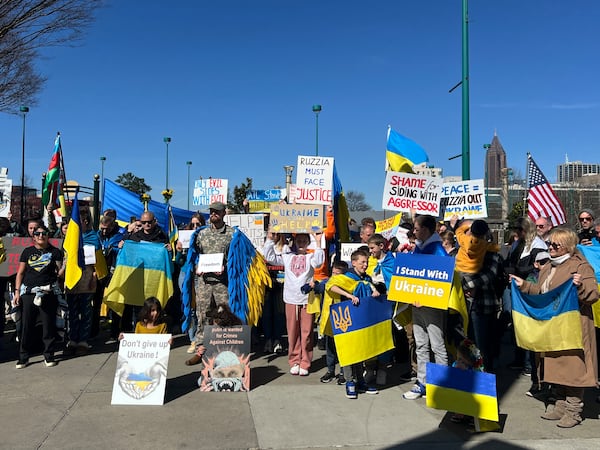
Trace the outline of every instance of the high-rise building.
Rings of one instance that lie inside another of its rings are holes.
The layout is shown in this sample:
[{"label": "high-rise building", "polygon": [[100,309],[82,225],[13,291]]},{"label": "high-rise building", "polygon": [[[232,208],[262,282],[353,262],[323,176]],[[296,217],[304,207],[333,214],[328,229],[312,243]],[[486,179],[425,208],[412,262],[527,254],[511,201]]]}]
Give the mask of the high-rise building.
[{"label": "high-rise building", "polygon": [[495,131],[491,144],[487,148],[485,160],[485,178],[484,182],[486,187],[493,188],[500,188],[502,185],[502,169],[506,169],[506,155],[501,143],[500,142]]},{"label": "high-rise building", "polygon": [[565,183],[574,182],[585,175],[596,174],[600,174],[600,164],[585,163],[578,161],[570,162],[568,161],[557,166],[557,175],[558,183]]}]

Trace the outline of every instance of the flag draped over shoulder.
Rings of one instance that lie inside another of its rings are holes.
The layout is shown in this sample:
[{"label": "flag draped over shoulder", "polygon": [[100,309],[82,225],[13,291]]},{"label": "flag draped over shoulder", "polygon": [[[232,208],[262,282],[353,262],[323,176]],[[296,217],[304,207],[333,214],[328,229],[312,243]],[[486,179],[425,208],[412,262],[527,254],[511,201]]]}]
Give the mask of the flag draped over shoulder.
[{"label": "flag draped over shoulder", "polygon": [[559,199],[546,178],[533,159],[528,153],[528,184],[527,207],[529,218],[534,221],[541,217],[550,217],[554,227],[566,223],[566,215],[563,207]]},{"label": "flag draped over shoulder", "polygon": [[334,162],[333,173],[333,190],[332,194],[333,200],[333,210],[336,233],[336,242],[343,243],[351,242],[350,241],[349,220],[350,216],[345,196],[343,190],[342,185],[337,173],[336,167]]},{"label": "flag draped over shoulder", "polygon": [[52,202],[53,203],[56,201],[59,189],[60,171],[60,161],[62,153],[61,145],[60,132],[55,139],[54,149],[45,180],[42,192],[42,205],[46,206]]},{"label": "flag draped over shoulder", "polygon": [[558,287],[544,294],[538,295],[525,294],[520,291],[513,280],[511,284],[512,304],[512,314],[517,344],[521,348],[538,352],[557,351],[583,348],[581,323],[577,290],[571,279]]},{"label": "flag draped over shoulder", "polygon": [[119,252],[116,263],[116,267],[110,283],[106,289],[103,300],[109,308],[122,315],[125,304],[141,306],[148,297],[156,297],[164,308],[168,300],[173,294],[173,286],[170,255],[162,243],[136,242],[127,240]]},{"label": "flag draped over shoulder", "polygon": [[[578,245],[577,248],[584,256],[588,262],[594,270],[597,282],[599,282],[599,290],[600,288],[600,246],[596,245],[588,246]],[[594,320],[594,324],[596,328],[600,328],[600,300],[592,304],[592,309]]]},{"label": "flag draped over shoulder", "polygon": [[426,374],[426,405],[431,408],[451,411],[487,420],[498,421],[498,407],[495,375],[483,372],[467,370],[431,363],[427,363]]},{"label": "flag draped over shoulder", "polygon": [[68,226],[66,235],[63,243],[63,247],[65,252],[66,265],[65,274],[65,286],[69,289],[73,288],[81,278],[84,265],[83,243],[81,223],[77,191],[73,201],[72,216]]},{"label": "flag draped over shoulder", "polygon": [[387,144],[386,158],[387,160],[388,170],[396,172],[402,172],[413,173],[412,166],[429,161],[428,155],[422,147],[410,139],[400,134],[388,127]]}]

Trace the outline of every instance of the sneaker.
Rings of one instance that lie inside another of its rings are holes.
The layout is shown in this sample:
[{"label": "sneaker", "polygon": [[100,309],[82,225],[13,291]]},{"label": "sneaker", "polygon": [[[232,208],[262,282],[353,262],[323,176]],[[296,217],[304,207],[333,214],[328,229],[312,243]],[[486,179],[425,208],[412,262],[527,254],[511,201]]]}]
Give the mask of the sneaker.
[{"label": "sneaker", "polygon": [[410,391],[404,393],[403,396],[404,399],[413,400],[418,399],[425,396],[425,389],[420,383],[416,383]]},{"label": "sneaker", "polygon": [[186,350],[186,353],[190,354],[194,354],[196,351],[196,344],[195,342],[191,342],[189,346]]},{"label": "sneaker", "polygon": [[16,369],[21,369],[27,367],[29,364],[29,360],[19,360],[16,365]]},{"label": "sneaker", "polygon": [[385,369],[378,369],[375,384],[381,386],[382,386],[386,385],[387,377],[387,373]]},{"label": "sneaker", "polygon": [[351,381],[347,381],[349,382],[346,382],[346,397],[350,399],[357,399],[358,397],[356,386],[355,382]]},{"label": "sneaker", "polygon": [[309,370],[307,369],[300,368],[298,374],[298,375],[303,376],[308,376],[309,374]]},{"label": "sneaker", "polygon": [[337,377],[337,385],[344,385],[346,382],[346,380],[343,374],[341,372]]},{"label": "sneaker", "polygon": [[275,341],[275,343],[273,347],[273,352],[279,354],[284,353],[284,350],[282,345],[279,341]]},{"label": "sneaker", "polygon": [[531,387],[528,391],[526,391],[525,395],[530,397],[534,397],[538,394],[540,393],[541,389],[540,389],[538,384],[534,383],[533,383]]},{"label": "sneaker", "polygon": [[300,367],[297,363],[290,368],[290,374],[295,375],[299,375],[300,369]]},{"label": "sneaker", "polygon": [[400,375],[399,379],[403,382],[411,382],[409,381],[415,382],[417,379],[417,375],[415,371],[411,370],[411,371],[405,373],[401,375]]},{"label": "sneaker", "polygon": [[335,374],[331,372],[327,372],[320,378],[320,382],[325,383],[329,383],[335,379],[336,378]]},{"label": "sneaker", "polygon": [[118,342],[117,338],[113,337],[111,337],[105,341],[104,344],[106,345],[110,345],[114,344]]},{"label": "sneaker", "polygon": [[57,365],[57,362],[55,360],[51,359],[45,359],[44,362],[46,367],[53,367]]},{"label": "sneaker", "polygon": [[532,370],[533,369],[525,367],[521,373],[521,375],[531,377],[532,371]]},{"label": "sneaker", "polygon": [[372,395],[378,394],[380,392],[374,387],[370,386],[364,381],[358,383],[357,388],[358,392],[360,393],[364,393]]}]

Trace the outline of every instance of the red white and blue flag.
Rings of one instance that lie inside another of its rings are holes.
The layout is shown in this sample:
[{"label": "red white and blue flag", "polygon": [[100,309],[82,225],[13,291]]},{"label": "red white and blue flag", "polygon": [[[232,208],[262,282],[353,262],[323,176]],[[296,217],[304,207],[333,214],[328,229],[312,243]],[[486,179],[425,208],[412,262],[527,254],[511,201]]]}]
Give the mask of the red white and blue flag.
[{"label": "red white and blue flag", "polygon": [[546,178],[533,159],[528,153],[528,185],[527,208],[529,218],[534,221],[541,217],[550,218],[554,227],[566,223],[566,216],[565,211],[559,199]]}]

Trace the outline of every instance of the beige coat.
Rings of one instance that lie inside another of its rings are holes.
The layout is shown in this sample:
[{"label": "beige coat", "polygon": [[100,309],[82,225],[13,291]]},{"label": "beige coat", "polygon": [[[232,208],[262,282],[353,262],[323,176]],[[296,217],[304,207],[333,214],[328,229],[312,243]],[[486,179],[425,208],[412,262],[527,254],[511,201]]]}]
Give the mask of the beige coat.
[{"label": "beige coat", "polygon": [[542,353],[544,368],[544,381],[550,383],[573,387],[597,387],[598,374],[595,331],[591,305],[598,300],[599,296],[598,284],[595,277],[594,270],[580,253],[576,253],[563,263],[555,267],[548,263],[541,269],[538,283],[523,282],[521,291],[528,294],[539,294],[544,281],[551,277],[548,289],[554,289],[573,277],[576,272],[582,275],[582,282],[578,289],[583,342],[584,350],[571,350]]}]

